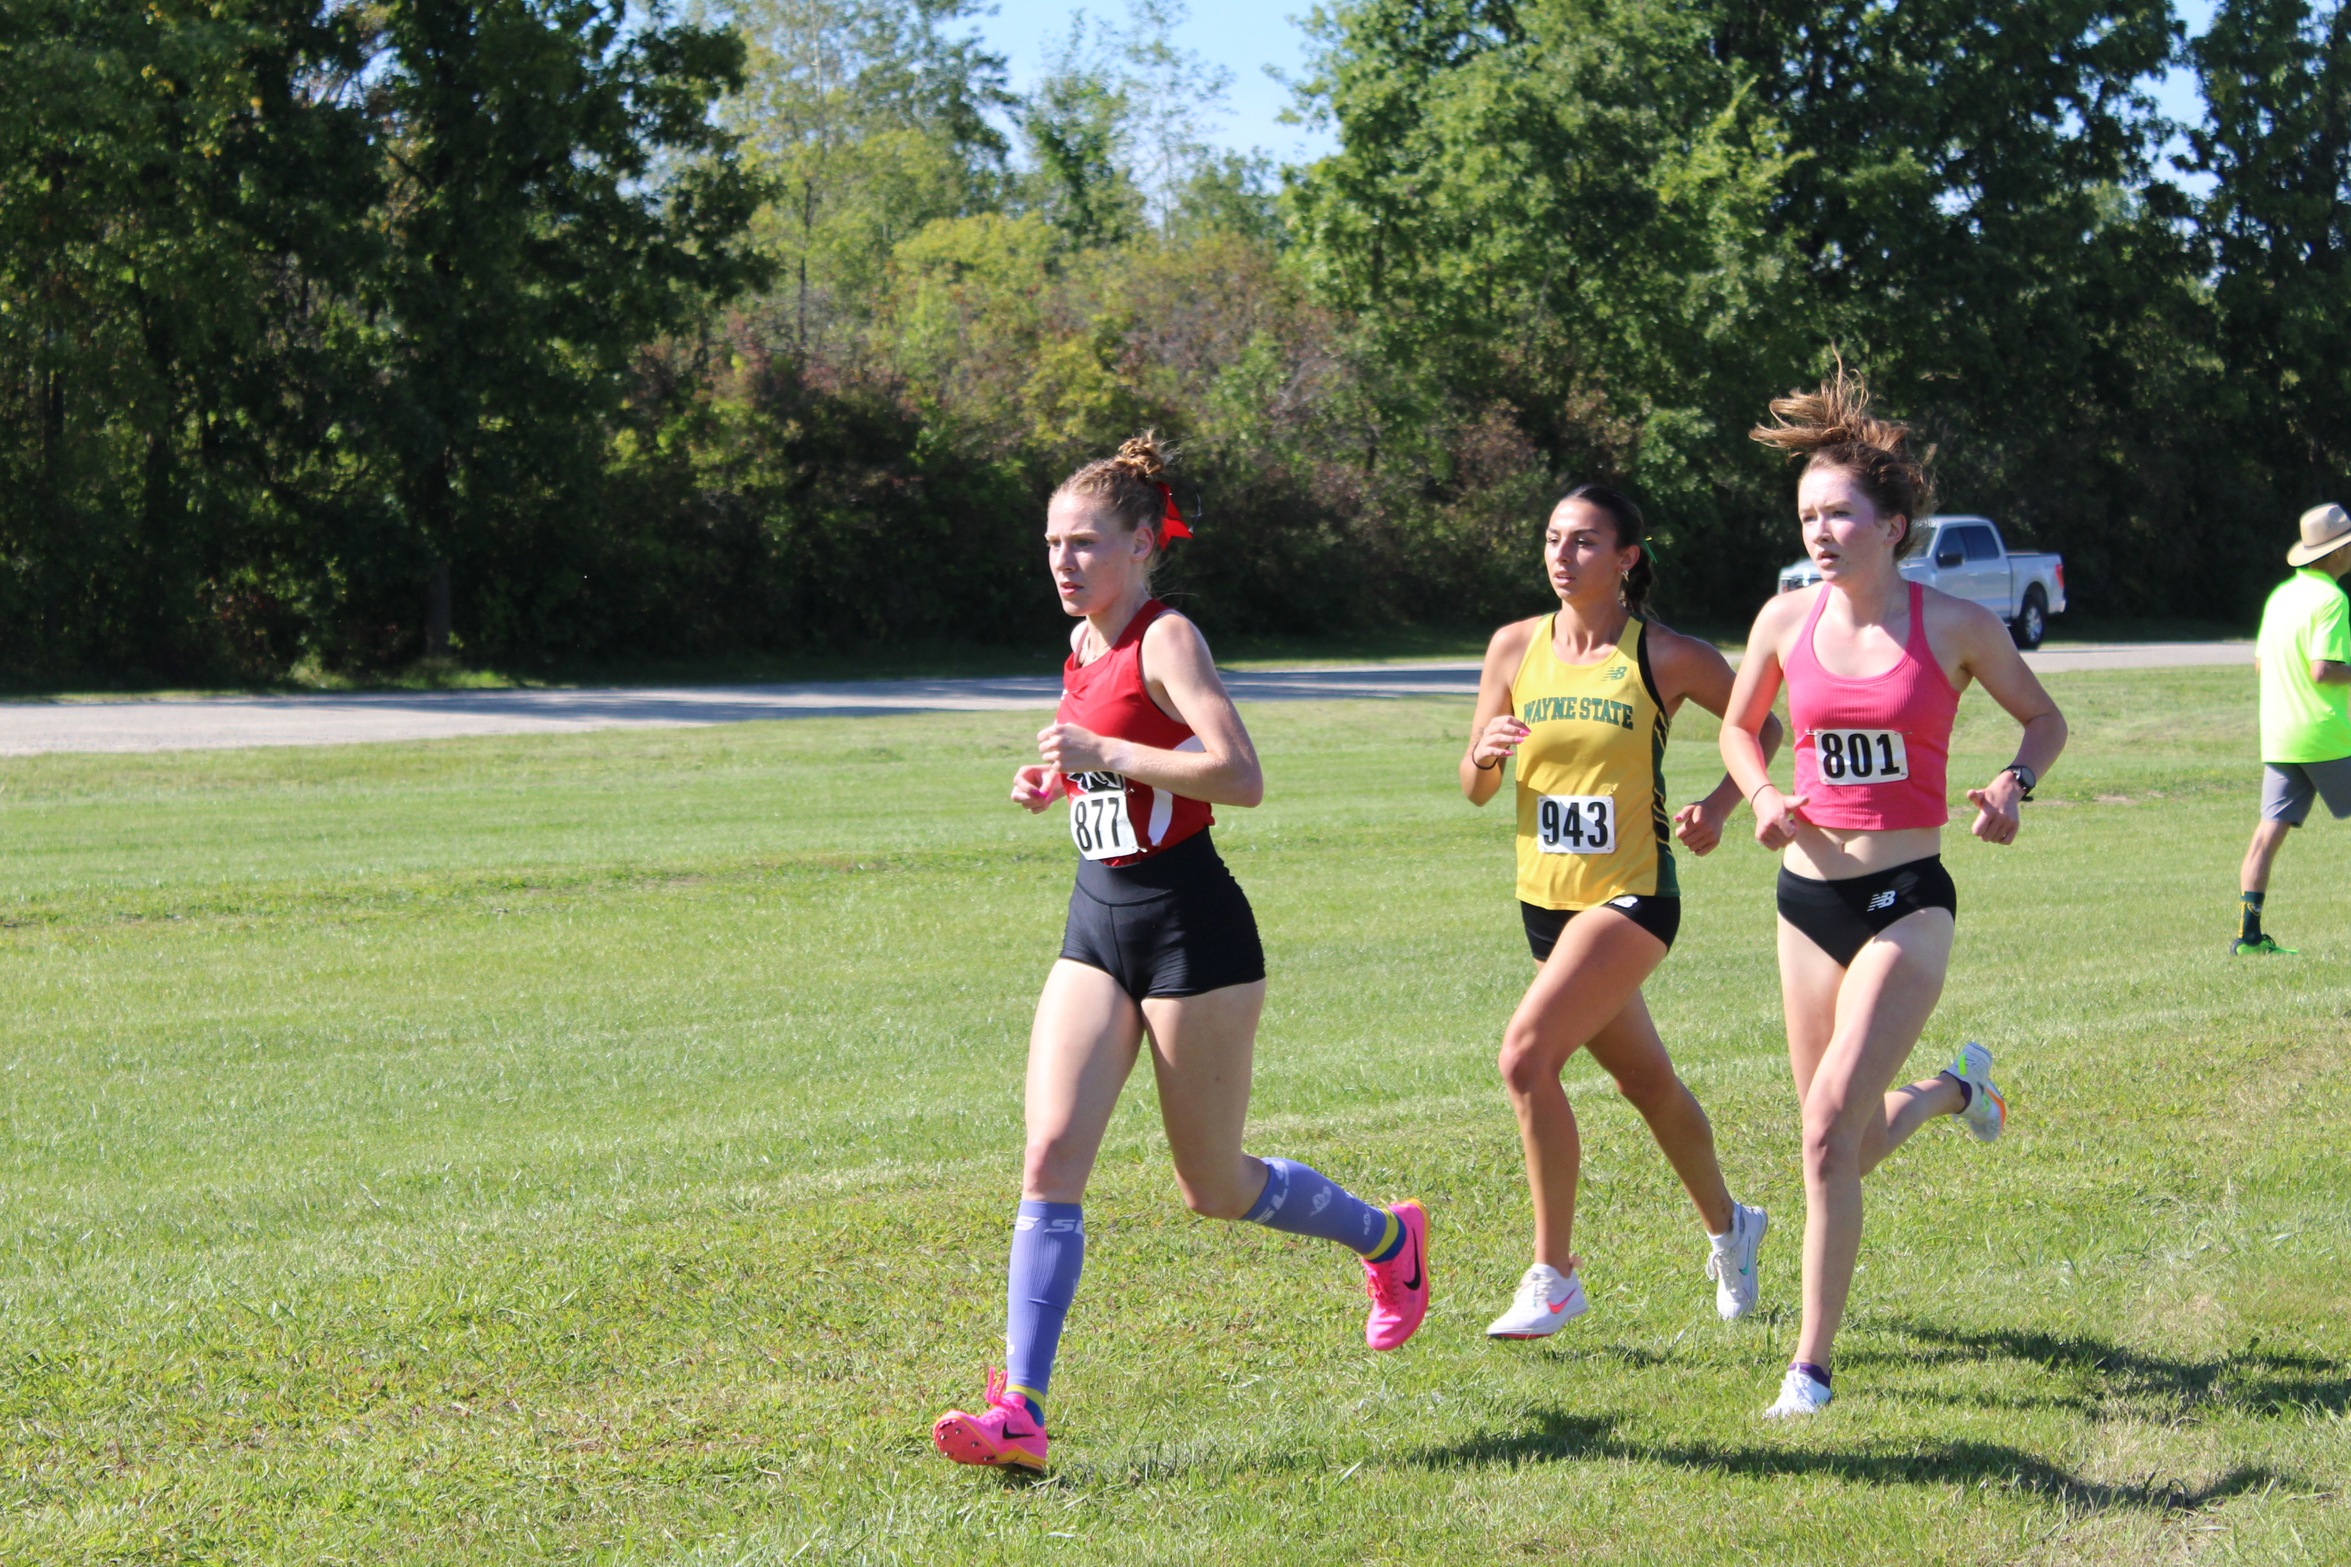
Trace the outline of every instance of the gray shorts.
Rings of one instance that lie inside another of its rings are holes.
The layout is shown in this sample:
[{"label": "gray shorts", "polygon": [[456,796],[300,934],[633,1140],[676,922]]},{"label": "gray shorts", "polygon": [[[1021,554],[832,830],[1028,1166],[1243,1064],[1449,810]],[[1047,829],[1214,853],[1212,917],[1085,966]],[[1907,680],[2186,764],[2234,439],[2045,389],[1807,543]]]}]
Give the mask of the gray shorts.
[{"label": "gray shorts", "polygon": [[2308,814],[2314,797],[2323,798],[2331,814],[2338,820],[2351,816],[2351,757],[2316,762],[2264,764],[2261,816],[2263,820],[2282,821],[2291,826],[2301,826]]}]

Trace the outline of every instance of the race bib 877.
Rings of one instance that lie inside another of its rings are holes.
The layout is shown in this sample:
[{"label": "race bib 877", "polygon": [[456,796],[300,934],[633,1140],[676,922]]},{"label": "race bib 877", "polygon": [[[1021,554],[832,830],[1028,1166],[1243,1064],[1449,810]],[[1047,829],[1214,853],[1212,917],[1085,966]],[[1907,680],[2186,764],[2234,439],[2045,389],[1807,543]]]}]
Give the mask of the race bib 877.
[{"label": "race bib 877", "polygon": [[1083,859],[1099,861],[1135,854],[1139,847],[1128,813],[1126,779],[1112,772],[1088,772],[1072,775],[1081,792],[1071,797],[1070,832]]},{"label": "race bib 877", "polygon": [[1814,736],[1819,773],[1824,783],[1845,785],[1906,780],[1909,775],[1903,733],[1899,730],[1817,730]]}]

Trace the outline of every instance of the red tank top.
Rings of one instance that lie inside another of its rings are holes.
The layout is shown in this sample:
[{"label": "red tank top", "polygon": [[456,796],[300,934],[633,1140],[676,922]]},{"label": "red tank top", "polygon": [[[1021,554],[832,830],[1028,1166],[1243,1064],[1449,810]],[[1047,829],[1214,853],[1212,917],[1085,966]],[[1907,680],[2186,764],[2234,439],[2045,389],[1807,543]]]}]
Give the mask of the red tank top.
[{"label": "red tank top", "polygon": [[1959,697],[1934,657],[1926,635],[1922,585],[1909,586],[1909,633],[1897,664],[1877,677],[1855,678],[1834,675],[1820,664],[1813,651],[1813,635],[1831,589],[1823,585],[1784,668],[1795,747],[1794,790],[1809,797],[1800,816],[1821,827],[1876,831],[1942,826],[1949,819],[1946,784],[1949,739]]},{"label": "red tank top", "polygon": [[[1142,643],[1146,628],[1168,609],[1162,601],[1147,600],[1108,650],[1084,665],[1073,650],[1065,664],[1063,694],[1056,718],[1099,734],[1159,749],[1201,751],[1205,748],[1188,724],[1167,715],[1150,696],[1141,673]],[[1065,792],[1072,798],[1073,834],[1084,856],[1114,866],[1131,864],[1174,846],[1213,824],[1210,805],[1104,771],[1065,777]]]}]

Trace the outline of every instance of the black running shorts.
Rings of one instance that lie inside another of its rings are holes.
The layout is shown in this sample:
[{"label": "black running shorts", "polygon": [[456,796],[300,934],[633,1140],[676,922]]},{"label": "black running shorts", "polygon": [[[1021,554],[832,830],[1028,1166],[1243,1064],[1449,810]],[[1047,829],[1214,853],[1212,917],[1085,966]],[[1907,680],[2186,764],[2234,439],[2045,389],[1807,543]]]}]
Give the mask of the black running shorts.
[{"label": "black running shorts", "polygon": [[1930,856],[1888,869],[1843,880],[1827,881],[1800,876],[1782,867],[1777,880],[1777,912],[1842,967],[1847,966],[1867,942],[1899,920],[1920,910],[1938,908],[1956,915],[1956,889],[1939,856]]},{"label": "black running shorts", "polygon": [[[1681,899],[1677,896],[1624,895],[1599,905],[1622,913],[1670,949],[1676,937],[1681,916]],[[1538,963],[1547,961],[1569,920],[1581,911],[1548,909],[1521,900],[1522,921],[1533,956]]]},{"label": "black running shorts", "polygon": [[1071,897],[1061,957],[1107,972],[1132,999],[1187,997],[1265,979],[1267,970],[1251,905],[1203,830],[1173,847],[1133,864],[1116,867],[1082,860]]}]

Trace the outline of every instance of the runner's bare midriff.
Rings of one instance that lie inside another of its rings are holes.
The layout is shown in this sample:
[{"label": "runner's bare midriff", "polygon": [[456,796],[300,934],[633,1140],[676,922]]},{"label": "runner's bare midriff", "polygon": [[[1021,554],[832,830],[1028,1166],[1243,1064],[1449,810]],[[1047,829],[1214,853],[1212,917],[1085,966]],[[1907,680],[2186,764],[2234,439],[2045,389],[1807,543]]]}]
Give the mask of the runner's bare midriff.
[{"label": "runner's bare midriff", "polygon": [[1941,828],[1931,827],[1868,831],[1825,828],[1799,820],[1796,839],[1783,852],[1783,864],[1790,872],[1817,880],[1837,881],[1890,868],[1939,854]]}]

